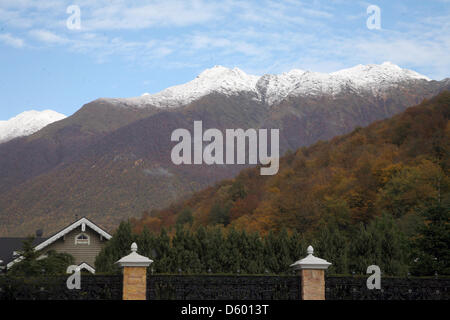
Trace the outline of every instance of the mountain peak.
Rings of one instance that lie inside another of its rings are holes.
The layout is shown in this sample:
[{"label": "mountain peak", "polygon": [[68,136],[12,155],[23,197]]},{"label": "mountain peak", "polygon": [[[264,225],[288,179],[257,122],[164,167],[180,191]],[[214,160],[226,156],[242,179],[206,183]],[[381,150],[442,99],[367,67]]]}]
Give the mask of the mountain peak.
[{"label": "mountain peak", "polygon": [[17,137],[26,136],[34,133],[51,123],[64,119],[66,116],[62,114],[52,110],[46,110],[41,111],[33,110],[25,111],[10,119],[6,121],[0,121],[0,143],[4,143]]},{"label": "mountain peak", "polygon": [[344,81],[350,81],[355,88],[369,88],[376,91],[383,89],[393,84],[414,80],[423,80],[430,81],[429,78],[414,71],[402,68],[390,62],[385,62],[379,65],[375,64],[361,65],[331,73],[330,75]]},{"label": "mountain peak", "polygon": [[206,69],[197,76],[196,79],[200,79],[204,81],[210,81],[222,83],[235,79],[239,79],[252,82],[257,78],[257,76],[249,75],[240,69],[236,67],[232,69],[218,65],[217,65],[212,68]]},{"label": "mountain peak", "polygon": [[124,102],[139,106],[152,105],[158,107],[180,107],[185,105],[202,97],[212,93],[217,92],[228,95],[234,95],[243,92],[252,92],[255,96],[257,93],[256,86],[259,76],[249,75],[240,69],[236,67],[232,69],[217,65],[202,72],[193,80],[184,84],[173,86],[155,94],[144,94],[139,97],[124,99],[112,99],[111,102]]},{"label": "mountain peak", "polygon": [[216,65],[211,68],[208,68],[201,72],[197,77],[197,78],[206,77],[216,76],[226,74],[232,73],[234,71],[232,70],[237,70],[242,71],[236,67],[233,69],[228,68],[220,65]]},{"label": "mountain peak", "polygon": [[381,64],[370,64],[364,65],[360,64],[350,68],[337,71],[329,74],[295,69],[277,75],[267,74],[262,76],[250,75],[236,67],[232,69],[219,65],[204,70],[193,80],[187,83],[171,87],[155,94],[144,94],[139,97],[124,99],[113,99],[114,102],[122,102],[140,107],[144,107],[150,105],[158,107],[181,107],[211,93],[219,93],[231,96],[243,93],[251,94],[254,98],[270,105],[276,104],[290,96],[335,95],[349,88],[356,93],[366,91],[377,93],[395,84],[418,80],[430,81],[430,79],[416,72],[402,68],[390,62],[385,62]]},{"label": "mountain peak", "polygon": [[398,65],[394,64],[393,63],[389,61],[386,61],[381,64],[383,65],[393,66],[400,69],[400,67]]}]

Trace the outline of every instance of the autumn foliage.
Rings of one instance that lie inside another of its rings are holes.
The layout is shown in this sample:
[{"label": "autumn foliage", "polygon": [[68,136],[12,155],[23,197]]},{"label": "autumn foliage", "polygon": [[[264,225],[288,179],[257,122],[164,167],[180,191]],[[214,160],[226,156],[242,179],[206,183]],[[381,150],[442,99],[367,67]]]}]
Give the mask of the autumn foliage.
[{"label": "autumn foliage", "polygon": [[280,160],[280,172],[274,176],[261,176],[258,168],[245,169],[235,179],[223,181],[165,209],[146,213],[141,219],[132,221],[136,232],[147,226],[149,230],[157,232],[163,227],[170,227],[176,224],[179,215],[186,207],[191,210],[193,219],[192,226],[194,230],[201,226],[221,224],[225,226],[263,234],[284,229],[304,233],[316,232],[331,219],[338,222],[340,226],[361,224],[366,225],[376,217],[384,213],[392,216],[405,233],[410,235],[420,219],[420,212],[436,202],[446,203],[450,201],[449,157],[450,147],[450,92],[446,91],[432,99],[423,102],[390,119],[376,122],[365,128],[357,128],[351,133],[336,137],[329,141],[321,141],[309,147],[303,147],[294,152],[287,152]]}]

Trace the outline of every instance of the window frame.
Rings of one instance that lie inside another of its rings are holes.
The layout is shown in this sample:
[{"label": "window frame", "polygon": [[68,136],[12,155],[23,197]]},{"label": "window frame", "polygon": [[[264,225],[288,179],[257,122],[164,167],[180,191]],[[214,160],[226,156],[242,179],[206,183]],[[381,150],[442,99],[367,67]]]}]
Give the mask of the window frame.
[{"label": "window frame", "polygon": [[[90,236],[84,232],[82,232],[75,236],[75,245],[90,245]],[[79,239],[80,236],[84,236],[87,238],[85,239]],[[79,242],[80,241],[82,242]]]}]

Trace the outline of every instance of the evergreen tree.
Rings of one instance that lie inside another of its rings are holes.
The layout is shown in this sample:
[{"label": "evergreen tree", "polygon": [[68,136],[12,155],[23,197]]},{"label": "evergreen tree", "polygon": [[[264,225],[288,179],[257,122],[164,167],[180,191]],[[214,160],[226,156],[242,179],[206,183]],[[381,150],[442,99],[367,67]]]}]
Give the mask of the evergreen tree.
[{"label": "evergreen tree", "polygon": [[299,233],[296,231],[294,231],[289,238],[289,252],[290,256],[289,259],[291,262],[291,264],[296,261],[305,256],[308,244],[304,237]]},{"label": "evergreen tree", "polygon": [[155,260],[156,256],[156,250],[154,249],[156,240],[154,235],[148,230],[147,226],[144,226],[144,228],[142,232],[138,235],[137,242],[138,246],[138,250],[140,254],[148,257],[153,260]]},{"label": "evergreen tree", "polygon": [[266,270],[271,273],[277,273],[277,272],[279,268],[276,251],[276,244],[275,235],[273,231],[269,231],[269,232],[264,239],[264,248],[265,266],[265,270]]},{"label": "evergreen tree", "polygon": [[443,203],[438,203],[423,212],[426,223],[420,228],[418,236],[414,243],[413,268],[414,274],[421,275],[431,275],[436,272],[443,275],[450,275],[450,223],[449,219],[450,215],[450,205]]},{"label": "evergreen tree", "polygon": [[36,260],[39,254],[35,251],[33,245],[34,237],[29,237],[22,242],[22,249],[19,253],[23,258],[23,260],[13,265],[9,272],[13,275],[35,276],[41,273],[41,270],[40,270]]},{"label": "evergreen tree", "polygon": [[408,272],[407,259],[408,246],[406,242],[406,238],[391,215],[387,214],[383,214],[382,216],[378,217],[371,222],[368,228],[369,233],[376,243],[377,247],[374,265],[378,265],[383,273],[389,275],[405,276]]},{"label": "evergreen tree", "polygon": [[348,265],[348,242],[344,234],[339,229],[338,225],[332,222],[325,226],[317,233],[316,238],[317,239],[314,243],[313,247],[316,248],[317,255],[326,260],[332,262],[332,265],[329,267],[328,272],[334,274],[349,274]]},{"label": "evergreen tree", "polygon": [[45,253],[43,258],[37,259],[43,255],[43,252],[35,251],[33,245],[34,237],[29,237],[22,243],[22,249],[19,253],[22,258],[20,262],[15,263],[8,272],[11,275],[16,276],[33,277],[66,274],[67,267],[74,264],[74,258],[72,255],[65,253],[59,253],[52,250]]},{"label": "evergreen tree", "polygon": [[367,267],[370,265],[376,264],[376,257],[379,257],[378,251],[378,247],[375,239],[373,239],[372,234],[366,230],[366,228],[363,223],[360,223],[357,229],[352,233],[349,249],[349,257],[348,259],[350,272],[354,272],[358,274],[366,274]]},{"label": "evergreen tree", "polygon": [[196,233],[196,238],[198,254],[199,258],[201,262],[202,270],[204,272],[220,273],[225,272],[225,264],[228,258],[225,251],[226,247],[225,239],[221,228],[217,226],[215,227],[210,227],[206,229],[202,227],[199,228]]},{"label": "evergreen tree", "polygon": [[158,236],[156,237],[154,246],[155,254],[155,260],[153,264],[153,269],[154,267],[155,272],[162,273],[167,273],[171,271],[169,271],[170,263],[170,255],[171,247],[170,238],[166,230],[163,228]]},{"label": "evergreen tree", "polygon": [[[118,260],[127,255],[131,252],[130,250],[132,242],[137,242],[137,237],[132,231],[131,222],[122,222],[116,231],[113,236],[106,244],[97,257],[95,263],[95,267],[98,272],[111,273],[116,273],[120,272],[119,266],[115,264]],[[138,251],[140,252],[139,246]]]},{"label": "evergreen tree", "polygon": [[289,236],[286,229],[283,228],[278,234],[277,241],[277,247],[278,245],[277,254],[279,265],[278,273],[286,273],[290,272],[290,270],[289,266],[295,261],[290,260],[289,245]]},{"label": "evergreen tree", "polygon": [[365,274],[368,266],[373,265],[378,265],[383,273],[389,275],[405,275],[408,269],[406,261],[408,249],[405,237],[400,230],[391,215],[385,214],[376,218],[366,227],[362,224],[353,235],[350,242],[349,253],[349,270],[361,274]]},{"label": "evergreen tree", "polygon": [[252,274],[261,274],[265,272],[264,263],[264,248],[262,240],[257,232],[252,233],[247,235],[247,241],[246,252],[244,252],[244,256],[247,258],[248,264],[247,268],[247,273]]},{"label": "evergreen tree", "polygon": [[233,228],[231,228],[226,238],[225,245],[225,255],[229,258],[225,261],[224,268],[224,272],[229,273],[233,273],[234,275],[237,271],[242,269],[242,260],[241,253],[239,248],[240,242],[240,238],[241,236],[239,232]]},{"label": "evergreen tree", "polygon": [[201,265],[200,260],[198,257],[198,251],[195,245],[195,241],[189,231],[188,231],[180,225],[177,225],[175,234],[172,240],[172,248],[170,252],[170,257],[169,272],[178,272],[178,270],[189,273],[199,273],[201,269]]}]

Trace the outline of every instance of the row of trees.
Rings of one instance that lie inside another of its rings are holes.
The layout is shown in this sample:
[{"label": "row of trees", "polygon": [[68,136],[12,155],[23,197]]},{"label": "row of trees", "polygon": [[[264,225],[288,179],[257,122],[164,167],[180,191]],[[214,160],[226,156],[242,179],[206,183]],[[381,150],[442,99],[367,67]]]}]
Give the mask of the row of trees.
[{"label": "row of trees", "polygon": [[284,229],[278,232],[270,232],[263,236],[256,232],[226,228],[222,226],[200,227],[194,230],[187,224],[179,224],[168,232],[164,229],[158,234],[150,232],[145,228],[141,233],[134,233],[130,222],[123,222],[96,260],[96,271],[101,272],[120,272],[115,262],[130,252],[130,244],[136,241],[138,245],[138,252],[153,259],[152,270],[157,273],[197,273],[286,274],[292,272],[288,265],[305,256],[307,246],[312,243],[316,255],[333,263],[328,272],[334,274],[365,274],[367,267],[373,264],[379,265],[383,273],[387,275],[405,276],[409,273],[416,275],[450,274],[450,264],[449,247],[450,239],[449,208],[438,204],[422,212],[425,222],[413,239],[407,237],[391,215],[386,214],[376,218],[368,224],[347,225],[335,217],[322,224],[319,231],[308,236],[295,232],[288,232]]},{"label": "row of trees", "polygon": [[[436,273],[450,276],[450,211],[448,206],[438,204],[429,208],[423,212],[424,222],[413,240],[405,236],[392,216],[384,215],[375,219],[367,225],[348,226],[336,217],[323,224],[319,231],[310,237],[287,231],[270,232],[262,238],[257,232],[249,233],[244,230],[228,229],[218,226],[205,228],[201,227],[194,231],[186,224],[179,224],[170,234],[164,229],[158,234],[152,233],[146,228],[140,233],[133,232],[130,222],[122,222],[115,234],[98,256],[96,262],[97,272],[114,273],[120,271],[115,262],[129,253],[131,242],[138,242],[139,253],[153,259],[152,270],[158,273],[199,273],[286,274],[291,272],[289,265],[305,255],[306,247],[311,243],[315,249],[315,255],[324,258],[333,263],[329,270],[330,273],[345,274],[355,273],[363,275],[370,264],[377,264],[386,275],[404,276],[408,273],[415,275],[432,275]],[[39,258],[42,254],[33,250],[33,237],[23,243],[23,249],[20,253],[23,259],[12,267],[9,273],[15,276],[35,276],[65,274],[67,267],[74,263],[74,257],[65,253],[47,252],[45,258]]]}]

